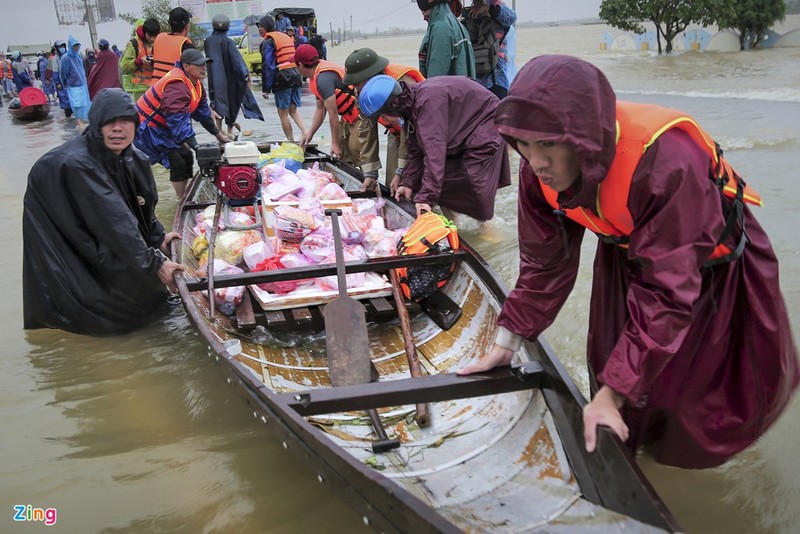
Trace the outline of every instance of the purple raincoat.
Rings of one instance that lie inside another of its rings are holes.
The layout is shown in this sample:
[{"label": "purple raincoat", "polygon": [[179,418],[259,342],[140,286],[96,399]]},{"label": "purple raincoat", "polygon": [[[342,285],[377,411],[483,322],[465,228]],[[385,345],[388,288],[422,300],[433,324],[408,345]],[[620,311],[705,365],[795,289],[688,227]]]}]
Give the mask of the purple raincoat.
[{"label": "purple raincoat", "polygon": [[[724,227],[719,191],[709,178],[710,158],[685,133],[670,130],[645,151],[633,175],[627,206],[635,223],[627,250],[599,240],[595,259],[587,353],[593,393],[604,383],[627,398],[621,413],[631,432],[628,444],[634,450],[645,444],[659,463],[686,468],[716,467],[754,442],[782,413],[799,381],[797,353],[778,279],[778,262],[766,235],[747,206],[743,210],[748,242],[740,259],[714,267],[703,267]],[[582,176],[573,188],[558,195],[562,207],[595,210],[596,194],[616,154],[615,95],[604,75],[589,63],[565,56],[542,56],[531,61],[521,70],[497,111],[496,126],[515,147],[514,137],[544,138],[571,143],[580,161]],[[519,206],[520,276],[499,317],[498,325],[532,340],[551,324],[575,284],[584,227],[564,218],[565,244],[560,223],[545,199],[532,167],[521,161]]]},{"label": "purple raincoat", "polygon": [[494,111],[500,101],[491,92],[470,78],[459,76],[442,76],[411,85],[403,84],[404,92],[398,98],[400,115],[406,120],[408,136],[408,156],[401,184],[414,190],[414,202],[442,206],[482,221],[492,219],[494,212],[495,195],[498,188],[510,185],[510,167],[506,143],[493,127]]}]

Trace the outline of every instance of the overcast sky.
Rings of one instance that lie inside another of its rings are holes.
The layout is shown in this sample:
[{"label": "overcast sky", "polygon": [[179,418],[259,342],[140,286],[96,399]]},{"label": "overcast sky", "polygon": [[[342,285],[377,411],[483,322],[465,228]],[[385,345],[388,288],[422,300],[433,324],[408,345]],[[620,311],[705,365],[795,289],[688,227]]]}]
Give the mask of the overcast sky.
[{"label": "overcast sky", "polygon": [[[265,11],[279,6],[310,7],[315,9],[320,29],[326,31],[332,23],[334,31],[344,23],[349,27],[351,15],[354,29],[366,32],[393,27],[410,28],[425,28],[415,1],[403,0],[293,0],[277,2],[265,0],[261,3]],[[66,40],[70,33],[85,44],[89,42],[88,26],[69,26],[59,27],[55,13],[54,0],[2,0],[2,14],[0,18],[0,48],[4,49],[17,44],[44,44],[59,39]],[[544,22],[592,17],[596,17],[599,9],[600,0],[515,0],[519,20]],[[98,25],[98,38],[105,38],[121,47],[129,37],[132,28],[123,20]],[[114,0],[117,13],[141,14],[141,0]],[[18,12],[11,8],[11,3],[20,6]],[[511,6],[513,0],[506,0],[507,5]]]}]

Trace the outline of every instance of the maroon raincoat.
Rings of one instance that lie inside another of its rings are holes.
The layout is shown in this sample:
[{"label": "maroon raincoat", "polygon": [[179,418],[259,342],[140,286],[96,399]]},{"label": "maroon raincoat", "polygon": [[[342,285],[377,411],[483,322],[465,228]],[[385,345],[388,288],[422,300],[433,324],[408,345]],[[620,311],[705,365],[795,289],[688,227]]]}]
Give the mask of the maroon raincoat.
[{"label": "maroon raincoat", "polygon": [[404,92],[399,98],[399,113],[406,120],[408,136],[408,156],[401,184],[414,190],[414,203],[436,204],[482,221],[492,219],[494,212],[495,195],[498,188],[510,185],[510,167],[506,144],[493,125],[494,112],[499,102],[496,96],[475,81],[463,76],[441,76],[411,85],[403,84]]},{"label": "maroon raincoat", "polygon": [[[685,468],[716,467],[754,442],[781,415],[800,379],[796,350],[778,280],[778,263],[768,238],[747,206],[743,209],[748,242],[739,260],[713,267],[703,267],[724,227],[719,191],[709,178],[710,157],[683,132],[669,130],[647,149],[634,172],[627,206],[635,222],[628,249],[599,241],[595,259],[587,351],[593,393],[604,383],[627,398],[622,413],[631,433],[628,443],[632,450],[647,444],[657,462]],[[573,188],[558,195],[562,207],[595,210],[596,193],[616,154],[615,96],[605,76],[589,63],[565,56],[542,56],[531,61],[521,70],[497,111],[496,125],[515,147],[513,138],[523,135],[571,143],[580,161],[582,176]],[[529,163],[521,161],[519,202],[520,276],[497,321],[502,327],[531,340],[551,324],[575,283],[584,228],[568,218],[560,222],[544,198],[540,184]]]},{"label": "maroon raincoat", "polygon": [[89,74],[87,80],[89,91],[90,99],[94,99],[98,92],[104,88],[122,88],[118,64],[119,58],[112,50],[102,50],[97,55],[97,59]]}]

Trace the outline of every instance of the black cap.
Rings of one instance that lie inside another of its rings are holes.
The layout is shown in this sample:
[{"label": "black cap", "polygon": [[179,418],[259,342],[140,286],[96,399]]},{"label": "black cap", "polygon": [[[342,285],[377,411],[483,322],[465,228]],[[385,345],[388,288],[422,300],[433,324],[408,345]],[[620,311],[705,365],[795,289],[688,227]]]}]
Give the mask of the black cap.
[{"label": "black cap", "polygon": [[182,7],[176,7],[170,11],[169,16],[169,24],[187,24],[192,17],[191,13]]},{"label": "black cap", "polygon": [[264,28],[267,32],[271,32],[275,30],[276,25],[273,17],[269,15],[264,15],[258,22],[258,26]]},{"label": "black cap", "polygon": [[213,62],[213,59],[204,56],[202,52],[194,48],[191,48],[186,50],[181,54],[180,59],[181,64],[202,65]]}]

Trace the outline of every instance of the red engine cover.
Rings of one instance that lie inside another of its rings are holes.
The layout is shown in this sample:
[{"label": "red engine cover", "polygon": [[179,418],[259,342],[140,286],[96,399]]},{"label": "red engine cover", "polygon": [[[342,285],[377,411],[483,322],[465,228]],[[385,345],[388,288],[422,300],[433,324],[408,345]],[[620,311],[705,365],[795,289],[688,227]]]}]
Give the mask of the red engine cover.
[{"label": "red engine cover", "polygon": [[219,168],[216,180],[216,186],[231,199],[248,199],[255,198],[259,187],[259,176],[257,171],[253,166],[235,165],[224,165]]}]

